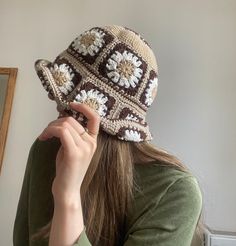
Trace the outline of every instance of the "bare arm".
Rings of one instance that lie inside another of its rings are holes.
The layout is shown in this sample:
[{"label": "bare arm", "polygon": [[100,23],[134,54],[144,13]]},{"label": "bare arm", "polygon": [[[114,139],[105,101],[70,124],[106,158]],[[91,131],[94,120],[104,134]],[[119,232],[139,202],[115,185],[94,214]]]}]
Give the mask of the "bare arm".
[{"label": "bare arm", "polygon": [[81,202],[77,197],[71,198],[71,202],[66,202],[62,204],[60,203],[55,203],[54,211],[51,229],[49,241],[49,246],[70,246],[74,244],[78,239],[84,227],[84,223],[83,218]]},{"label": "bare arm", "polygon": [[98,113],[87,105],[85,104],[70,104],[74,109],[83,113],[88,119],[86,130],[79,122],[72,117],[63,117],[49,123],[39,137],[40,140],[45,140],[54,136],[60,138],[61,144],[56,157],[56,176],[53,181],[52,188],[52,192],[54,199],[54,211],[49,240],[49,246],[71,246],[76,242],[84,228],[84,225],[80,192],[81,185],[97,146],[97,136],[99,131],[100,117]]}]

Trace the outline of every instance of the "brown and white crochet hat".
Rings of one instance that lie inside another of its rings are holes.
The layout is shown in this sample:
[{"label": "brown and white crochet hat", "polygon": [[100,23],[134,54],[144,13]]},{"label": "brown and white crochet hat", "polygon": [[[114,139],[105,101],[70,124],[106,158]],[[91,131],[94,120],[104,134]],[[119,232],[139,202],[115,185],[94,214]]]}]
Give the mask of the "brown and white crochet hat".
[{"label": "brown and white crochet hat", "polygon": [[152,140],[153,136],[145,119],[147,110],[151,105],[157,93],[158,81],[158,68],[155,56],[148,43],[137,33],[125,27],[114,25],[100,27],[94,27],[84,32],[73,40],[67,49],[60,53],[53,62],[48,61],[44,59],[40,59],[35,62],[35,69],[45,89],[58,105],[60,109],[76,119],[85,127],[87,120],[83,114],[71,109],[69,105],[71,101],[81,102],[87,104],[98,112],[101,118],[100,127],[109,134],[117,136],[121,140],[139,142]]}]

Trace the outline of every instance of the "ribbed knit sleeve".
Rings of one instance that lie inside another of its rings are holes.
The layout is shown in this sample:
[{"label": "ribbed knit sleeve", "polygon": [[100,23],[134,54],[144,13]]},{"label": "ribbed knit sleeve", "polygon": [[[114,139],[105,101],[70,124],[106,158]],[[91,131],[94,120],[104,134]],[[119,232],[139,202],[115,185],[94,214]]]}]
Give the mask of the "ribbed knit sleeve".
[{"label": "ribbed knit sleeve", "polygon": [[74,246],[90,246],[92,245],[89,240],[86,233],[86,229],[84,226],[84,228],[79,237],[79,238],[75,244],[72,245]]},{"label": "ribbed knit sleeve", "polygon": [[21,191],[17,207],[16,215],[14,223],[13,232],[13,245],[16,246],[25,246],[29,245],[29,234],[28,213],[28,209],[29,193],[30,173],[31,171],[34,152],[37,140],[35,140],[31,147],[29,151],[24,175],[23,179],[23,183],[21,189]]}]

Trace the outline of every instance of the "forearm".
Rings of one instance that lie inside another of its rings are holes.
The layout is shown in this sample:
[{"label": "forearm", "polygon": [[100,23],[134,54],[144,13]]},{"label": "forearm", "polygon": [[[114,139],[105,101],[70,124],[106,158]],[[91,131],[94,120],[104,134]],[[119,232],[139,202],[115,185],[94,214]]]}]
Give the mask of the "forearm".
[{"label": "forearm", "polygon": [[80,235],[83,230],[84,226],[82,210],[81,202],[80,199],[73,199],[69,202],[64,202],[62,203],[54,202],[55,206],[54,207],[54,211],[51,228],[49,242],[49,246],[70,246],[74,244],[76,242]]}]

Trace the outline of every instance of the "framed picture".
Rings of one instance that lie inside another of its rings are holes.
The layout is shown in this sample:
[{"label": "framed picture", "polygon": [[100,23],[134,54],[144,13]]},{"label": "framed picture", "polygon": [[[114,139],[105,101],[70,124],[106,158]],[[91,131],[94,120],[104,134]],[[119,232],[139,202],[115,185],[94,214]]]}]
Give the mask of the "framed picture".
[{"label": "framed picture", "polygon": [[2,168],[4,153],[7,136],[8,131],[8,127],[10,119],[12,105],[13,99],[16,80],[18,69],[16,68],[6,68],[0,67],[0,174]]}]

